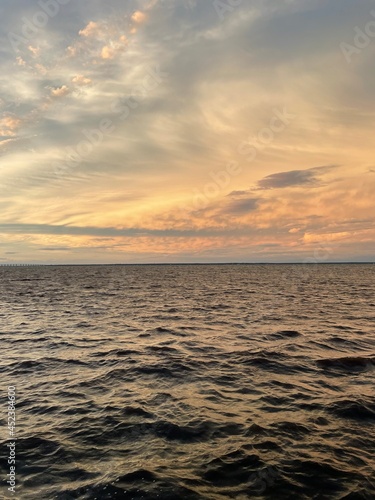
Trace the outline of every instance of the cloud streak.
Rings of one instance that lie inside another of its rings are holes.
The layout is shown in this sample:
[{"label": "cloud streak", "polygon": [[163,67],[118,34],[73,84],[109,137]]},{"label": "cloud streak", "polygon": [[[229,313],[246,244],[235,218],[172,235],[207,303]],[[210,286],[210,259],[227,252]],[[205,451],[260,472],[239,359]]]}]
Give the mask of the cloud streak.
[{"label": "cloud streak", "polygon": [[101,227],[86,227],[58,225],[36,224],[0,224],[0,234],[27,234],[50,235],[90,236],[111,237],[137,237],[146,236],[169,237],[182,237],[205,236],[215,236],[225,234],[218,229],[214,230],[198,229],[159,229],[137,228],[125,228]]}]

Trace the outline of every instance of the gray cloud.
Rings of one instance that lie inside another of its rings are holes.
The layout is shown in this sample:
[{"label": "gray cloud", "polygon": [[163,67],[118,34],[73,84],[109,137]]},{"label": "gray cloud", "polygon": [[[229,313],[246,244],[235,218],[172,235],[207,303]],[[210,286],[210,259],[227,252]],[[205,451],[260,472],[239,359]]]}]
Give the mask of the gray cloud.
[{"label": "gray cloud", "polygon": [[111,227],[88,227],[42,224],[0,224],[0,233],[9,234],[42,234],[61,235],[84,236],[128,237],[154,236],[159,237],[183,237],[206,236],[213,236],[227,234],[228,230],[202,229],[163,229],[127,228],[119,229]]},{"label": "gray cloud", "polygon": [[74,250],[70,247],[45,247],[47,248],[41,248],[37,250],[39,251],[70,251]]},{"label": "gray cloud", "polygon": [[247,190],[236,190],[231,192],[226,196],[230,197],[234,197],[248,195],[249,193],[249,191]]},{"label": "gray cloud", "polygon": [[255,198],[244,198],[242,199],[234,200],[223,210],[227,213],[234,215],[244,215],[247,213],[255,211],[258,207],[259,199]]},{"label": "gray cloud", "polygon": [[310,187],[319,185],[320,181],[319,175],[327,172],[336,167],[334,166],[323,166],[302,170],[297,170],[282,172],[270,175],[260,180],[257,185],[258,189],[264,190],[291,187]]}]

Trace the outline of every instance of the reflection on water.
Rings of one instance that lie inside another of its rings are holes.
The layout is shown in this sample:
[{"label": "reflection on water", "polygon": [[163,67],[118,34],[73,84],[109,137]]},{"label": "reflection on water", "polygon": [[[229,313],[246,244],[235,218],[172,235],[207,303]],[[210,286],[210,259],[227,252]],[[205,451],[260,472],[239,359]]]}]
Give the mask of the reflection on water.
[{"label": "reflection on water", "polygon": [[[108,498],[151,499],[299,498],[368,499],[375,497],[374,473],[375,421],[374,373],[375,345],[374,265],[257,265],[177,266],[83,266],[27,268],[0,268],[2,360],[0,366],[3,386],[16,385],[18,404],[17,478],[19,499],[104,499]],[[7,463],[1,462],[2,478],[9,472]]]}]

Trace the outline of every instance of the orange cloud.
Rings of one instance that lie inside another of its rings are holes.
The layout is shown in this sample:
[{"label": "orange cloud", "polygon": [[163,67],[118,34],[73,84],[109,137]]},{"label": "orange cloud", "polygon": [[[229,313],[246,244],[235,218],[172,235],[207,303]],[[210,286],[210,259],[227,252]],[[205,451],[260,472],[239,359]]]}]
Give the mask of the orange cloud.
[{"label": "orange cloud", "polygon": [[72,78],[72,83],[73,83],[79,86],[83,86],[90,85],[92,82],[93,81],[89,78],[87,78],[82,75],[76,75],[76,76]]},{"label": "orange cloud", "polygon": [[16,58],[17,64],[17,65],[21,66],[25,66],[26,64],[26,62],[22,59],[23,58],[19,56]]},{"label": "orange cloud", "polygon": [[16,131],[19,127],[21,123],[21,121],[19,118],[11,116],[6,116],[0,120],[0,135],[5,136],[14,136]]},{"label": "orange cloud", "polygon": [[54,97],[62,97],[70,93],[70,88],[65,85],[62,86],[54,89],[51,89],[51,95]]},{"label": "orange cloud", "polygon": [[333,241],[337,241],[349,238],[353,236],[353,233],[349,232],[337,232],[337,233],[315,234],[310,233],[306,233],[303,238],[304,242],[309,243],[318,243],[323,241],[326,242]]},{"label": "orange cloud", "polygon": [[97,36],[100,32],[100,27],[99,23],[91,21],[90,21],[84,29],[79,31],[79,35],[83,36],[84,37],[92,37]]},{"label": "orange cloud", "polygon": [[126,46],[128,42],[127,37],[123,35],[119,38],[119,42],[115,42],[110,45],[106,45],[102,48],[101,53],[100,55],[102,59],[112,59],[115,57],[118,52],[124,51]]},{"label": "orange cloud", "polygon": [[28,47],[28,50],[32,53],[34,57],[37,57],[38,56],[40,52],[40,48],[31,46],[30,44]]},{"label": "orange cloud", "polygon": [[132,21],[138,24],[140,24],[144,22],[146,18],[146,15],[141,11],[135,11],[131,17]]},{"label": "orange cloud", "polygon": [[101,51],[101,58],[104,59],[113,59],[115,55],[116,51],[115,51],[114,47],[112,47],[107,45],[103,47]]}]

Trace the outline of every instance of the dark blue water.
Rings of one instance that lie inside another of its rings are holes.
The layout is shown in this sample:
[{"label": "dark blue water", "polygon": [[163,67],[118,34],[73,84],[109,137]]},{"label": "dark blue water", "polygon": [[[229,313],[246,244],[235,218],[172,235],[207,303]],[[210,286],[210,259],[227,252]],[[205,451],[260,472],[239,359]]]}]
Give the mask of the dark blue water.
[{"label": "dark blue water", "polygon": [[375,401],[374,378],[375,344],[375,265],[264,265],[174,266],[88,266],[0,268],[1,402],[2,498],[7,495],[5,449],[8,440],[5,406],[9,384],[17,388],[17,491],[15,499],[239,499],[255,498],[290,499],[375,499]]}]

